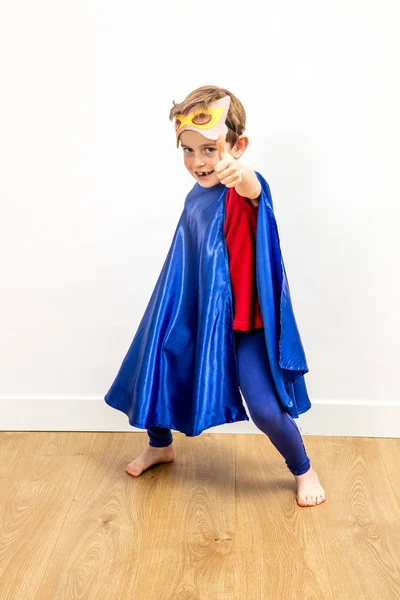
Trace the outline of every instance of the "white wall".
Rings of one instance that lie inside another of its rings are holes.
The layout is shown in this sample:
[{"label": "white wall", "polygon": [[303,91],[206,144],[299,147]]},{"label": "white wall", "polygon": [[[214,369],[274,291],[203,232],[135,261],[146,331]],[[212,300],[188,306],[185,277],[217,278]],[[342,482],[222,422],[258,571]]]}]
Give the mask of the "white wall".
[{"label": "white wall", "polygon": [[[265,175],[271,188],[295,311],[310,369],[306,382],[314,404],[378,405],[400,405],[398,378],[400,323],[399,227],[400,207],[399,157],[400,137],[398,61],[400,7],[396,1],[329,0],[321,1],[189,3],[183,1],[39,0],[29,3],[16,0],[0,6],[0,411],[2,428],[90,428],[91,423],[130,430],[126,417],[106,406],[102,399],[111,384],[134,335],[165,258],[188,191],[194,183],[184,169],[168,114],[173,100],[180,101],[194,88],[211,82],[232,90],[246,106],[251,144],[243,160]],[[83,425],[68,412],[57,420],[61,404],[92,407]],[[326,432],[327,415],[311,428],[313,433]],[[374,418],[360,434],[381,432]],[[336,434],[354,431],[340,422]]]}]

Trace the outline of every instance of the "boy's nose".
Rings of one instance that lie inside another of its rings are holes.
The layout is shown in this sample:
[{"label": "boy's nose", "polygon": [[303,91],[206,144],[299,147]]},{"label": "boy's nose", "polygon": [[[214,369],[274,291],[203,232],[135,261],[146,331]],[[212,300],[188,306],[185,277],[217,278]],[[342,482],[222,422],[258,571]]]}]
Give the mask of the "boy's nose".
[{"label": "boy's nose", "polygon": [[204,166],[206,163],[206,158],[203,156],[197,156],[195,157],[194,166],[199,167]]}]

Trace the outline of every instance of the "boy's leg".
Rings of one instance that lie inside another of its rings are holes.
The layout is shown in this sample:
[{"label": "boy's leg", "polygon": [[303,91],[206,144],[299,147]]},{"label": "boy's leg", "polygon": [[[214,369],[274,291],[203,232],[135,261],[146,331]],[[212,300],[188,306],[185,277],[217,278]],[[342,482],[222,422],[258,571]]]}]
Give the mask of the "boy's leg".
[{"label": "boy's leg", "polygon": [[249,331],[235,331],[236,350],[238,365],[239,384],[250,413],[253,420],[259,429],[265,433],[284,458],[289,469],[293,475],[302,475],[310,469],[310,460],[307,455],[300,431],[293,419],[283,408],[279,402],[270,367],[263,329],[256,329]]},{"label": "boy's leg", "polygon": [[151,427],[147,429],[150,440],[148,445],[155,447],[164,447],[168,446],[172,444],[173,438],[171,430],[167,428],[155,427]]}]

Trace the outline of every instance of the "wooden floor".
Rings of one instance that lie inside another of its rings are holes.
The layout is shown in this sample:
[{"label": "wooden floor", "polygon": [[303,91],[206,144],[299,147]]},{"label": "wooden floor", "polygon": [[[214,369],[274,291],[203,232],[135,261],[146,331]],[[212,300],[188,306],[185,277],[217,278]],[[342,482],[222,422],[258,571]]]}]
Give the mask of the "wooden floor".
[{"label": "wooden floor", "polygon": [[295,503],[295,480],[277,451],[265,435],[204,433],[194,439],[173,431],[177,459],[172,463],[152,467],[137,479],[126,474],[124,468],[148,442],[146,432],[119,433],[45,432],[0,432],[0,600],[81,600],[312,600],[400,600],[400,439],[304,436],[306,449],[328,495],[324,505],[302,508]]}]

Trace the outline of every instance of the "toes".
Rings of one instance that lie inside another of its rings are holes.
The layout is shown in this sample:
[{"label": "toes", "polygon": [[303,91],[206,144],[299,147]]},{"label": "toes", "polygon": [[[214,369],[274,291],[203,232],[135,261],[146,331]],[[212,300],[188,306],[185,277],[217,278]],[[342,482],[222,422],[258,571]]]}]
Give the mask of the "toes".
[{"label": "toes", "polygon": [[138,466],[135,466],[131,467],[126,467],[126,472],[131,475],[136,476],[139,474],[140,474],[140,468],[136,467]]},{"label": "toes", "polygon": [[320,504],[325,501],[325,499],[324,495],[318,495],[314,496],[310,495],[305,495],[307,496],[298,496],[297,499],[298,504],[303,507],[312,506],[317,505],[315,504]]},{"label": "toes", "polygon": [[316,504],[317,502],[317,497],[315,496],[306,496],[307,505],[310,506],[312,506]]}]

